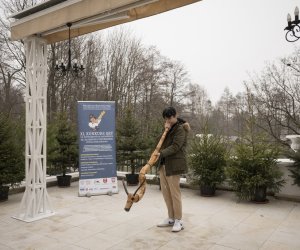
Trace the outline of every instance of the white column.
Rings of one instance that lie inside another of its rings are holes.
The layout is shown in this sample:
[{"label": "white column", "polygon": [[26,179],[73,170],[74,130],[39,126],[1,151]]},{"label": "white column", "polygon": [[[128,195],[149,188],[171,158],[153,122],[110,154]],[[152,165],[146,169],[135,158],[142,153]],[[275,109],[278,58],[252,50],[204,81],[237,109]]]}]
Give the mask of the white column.
[{"label": "white column", "polygon": [[26,179],[26,188],[21,203],[19,214],[13,218],[29,222],[44,218],[54,214],[49,198],[46,187],[46,136],[47,96],[47,45],[45,40],[37,37],[30,37],[25,40],[26,66],[26,91],[25,95],[26,111],[26,134],[25,157]]}]

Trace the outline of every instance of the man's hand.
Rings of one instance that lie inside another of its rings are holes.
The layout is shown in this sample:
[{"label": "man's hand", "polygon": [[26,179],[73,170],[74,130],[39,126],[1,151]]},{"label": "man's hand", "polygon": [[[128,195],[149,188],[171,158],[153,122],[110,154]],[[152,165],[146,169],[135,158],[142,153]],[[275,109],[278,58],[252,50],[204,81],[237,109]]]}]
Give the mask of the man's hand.
[{"label": "man's hand", "polygon": [[160,156],[160,152],[154,152],[153,155],[159,157]]}]

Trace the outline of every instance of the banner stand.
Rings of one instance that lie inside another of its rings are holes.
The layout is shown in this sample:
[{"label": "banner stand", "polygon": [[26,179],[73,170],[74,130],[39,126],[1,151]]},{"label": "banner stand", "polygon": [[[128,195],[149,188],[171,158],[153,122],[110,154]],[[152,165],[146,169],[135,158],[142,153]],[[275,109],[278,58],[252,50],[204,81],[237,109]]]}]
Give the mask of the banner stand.
[{"label": "banner stand", "polygon": [[110,195],[118,193],[118,187],[116,165],[116,157],[115,114],[115,102],[89,101],[80,101],[78,104],[78,127],[79,149],[79,191],[77,195],[89,197],[95,195],[99,195],[103,194]]}]

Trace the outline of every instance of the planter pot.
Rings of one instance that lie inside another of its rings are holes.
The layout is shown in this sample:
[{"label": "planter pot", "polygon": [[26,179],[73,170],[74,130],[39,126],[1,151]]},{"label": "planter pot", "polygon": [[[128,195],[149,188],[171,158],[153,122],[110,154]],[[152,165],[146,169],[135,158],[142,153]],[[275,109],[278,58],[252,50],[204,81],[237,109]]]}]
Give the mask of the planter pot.
[{"label": "planter pot", "polygon": [[254,197],[253,197],[252,201],[256,203],[268,203],[268,199],[266,198],[267,196],[267,188],[265,187],[257,187],[255,191]]},{"label": "planter pot", "polygon": [[57,176],[57,185],[60,187],[69,187],[71,183],[71,177],[73,176],[69,175],[65,175],[63,176]]},{"label": "planter pot", "polygon": [[208,197],[214,196],[215,194],[216,187],[215,186],[201,185],[200,186],[200,192],[201,196]]},{"label": "planter pot", "polygon": [[8,197],[9,187],[5,186],[0,186],[0,202],[8,200]]},{"label": "planter pot", "polygon": [[139,174],[126,174],[127,185],[133,185],[131,186],[138,185],[139,181]]}]

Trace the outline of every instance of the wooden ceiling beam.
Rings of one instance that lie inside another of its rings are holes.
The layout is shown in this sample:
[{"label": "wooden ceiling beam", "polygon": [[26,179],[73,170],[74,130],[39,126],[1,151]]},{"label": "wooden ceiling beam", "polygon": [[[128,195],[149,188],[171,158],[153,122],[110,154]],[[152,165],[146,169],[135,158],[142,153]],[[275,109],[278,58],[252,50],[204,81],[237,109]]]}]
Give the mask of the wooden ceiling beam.
[{"label": "wooden ceiling beam", "polygon": [[[70,22],[73,23],[75,28],[71,29],[71,37],[79,36],[118,25],[161,13],[200,1],[201,0],[143,0],[139,1],[127,0],[82,0],[71,5],[54,11],[47,10],[40,13],[35,13],[35,18],[26,17],[11,24],[11,40],[18,40],[29,36],[36,35],[40,36],[46,39],[48,44],[68,39],[68,30],[66,24]],[[92,23],[87,22],[91,17],[100,18],[99,23],[91,22]],[[113,16],[122,12],[124,17],[117,20]],[[81,27],[80,22],[86,22]]]}]

